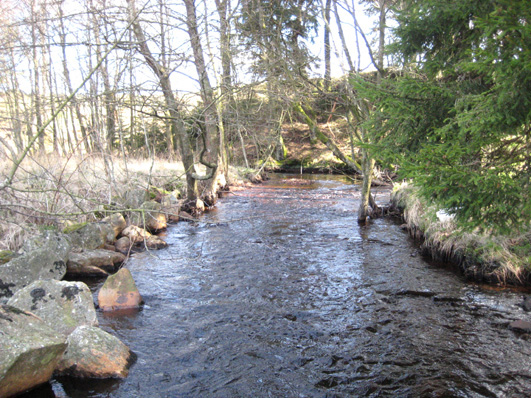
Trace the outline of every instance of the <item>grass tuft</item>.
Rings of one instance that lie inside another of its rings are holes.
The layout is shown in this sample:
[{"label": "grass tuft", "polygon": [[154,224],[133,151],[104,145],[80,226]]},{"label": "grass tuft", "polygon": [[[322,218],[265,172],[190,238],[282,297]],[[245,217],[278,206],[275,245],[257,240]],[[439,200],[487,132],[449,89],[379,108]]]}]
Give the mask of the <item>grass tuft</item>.
[{"label": "grass tuft", "polygon": [[437,214],[438,209],[420,196],[416,187],[407,183],[395,185],[391,199],[394,205],[402,210],[403,216],[411,236],[422,241],[422,250],[435,259],[456,264],[460,267],[466,277],[479,281],[506,284],[522,285],[531,283],[531,232],[518,235],[488,235],[479,231],[467,232],[452,220],[439,221]]}]

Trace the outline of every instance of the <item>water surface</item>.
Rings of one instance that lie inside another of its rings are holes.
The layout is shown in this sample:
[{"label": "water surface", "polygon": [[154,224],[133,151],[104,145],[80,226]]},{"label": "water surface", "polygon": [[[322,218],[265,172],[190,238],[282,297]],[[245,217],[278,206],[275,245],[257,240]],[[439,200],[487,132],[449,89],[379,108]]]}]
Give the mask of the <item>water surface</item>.
[{"label": "water surface", "polygon": [[[251,189],[235,192],[220,202],[216,210],[204,216],[199,224],[182,222],[167,229],[168,249],[135,255],[128,265],[147,304],[141,312],[127,316],[99,315],[102,327],[121,338],[139,357],[125,381],[92,381],[54,380],[46,390],[50,396],[65,397],[442,397],[531,397],[531,342],[506,327],[514,319],[530,319],[517,304],[522,303],[522,293],[470,285],[451,271],[429,264],[419,255],[416,247],[394,221],[381,219],[360,228],[355,220],[360,188],[344,179],[311,175],[274,179]],[[389,192],[382,191],[376,198],[385,203]]]}]

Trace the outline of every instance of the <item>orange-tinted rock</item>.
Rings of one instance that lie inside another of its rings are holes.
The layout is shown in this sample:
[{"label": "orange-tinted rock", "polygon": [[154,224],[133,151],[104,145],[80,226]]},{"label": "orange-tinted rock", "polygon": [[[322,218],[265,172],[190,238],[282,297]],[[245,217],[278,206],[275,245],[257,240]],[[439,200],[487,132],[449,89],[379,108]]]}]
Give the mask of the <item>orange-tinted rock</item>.
[{"label": "orange-tinted rock", "polygon": [[130,225],[130,226],[126,228],[122,231],[122,235],[129,238],[132,243],[134,244],[142,242],[151,236],[153,235],[144,229],[134,225]]},{"label": "orange-tinted rock", "polygon": [[125,345],[116,337],[98,328],[89,326],[79,326],[67,339],[68,347],[57,367],[56,374],[85,378],[123,378],[127,377],[131,364],[134,362],[135,356],[126,345]]},{"label": "orange-tinted rock", "polygon": [[123,309],[137,308],[142,304],[142,299],[131,274],[129,270],[125,268],[122,268],[115,274],[108,277],[98,294],[98,301],[100,309],[104,311],[111,311]]}]

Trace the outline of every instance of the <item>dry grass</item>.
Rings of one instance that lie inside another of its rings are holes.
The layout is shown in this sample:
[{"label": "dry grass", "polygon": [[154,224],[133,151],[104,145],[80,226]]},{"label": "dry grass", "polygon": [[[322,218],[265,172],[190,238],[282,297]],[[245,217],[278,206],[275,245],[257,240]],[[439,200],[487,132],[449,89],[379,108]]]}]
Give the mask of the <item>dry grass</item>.
[{"label": "dry grass", "polygon": [[475,232],[466,232],[451,220],[439,221],[436,214],[438,209],[421,198],[414,186],[405,183],[395,186],[392,196],[392,200],[395,205],[403,210],[403,217],[412,236],[423,240],[422,246],[433,258],[458,264],[466,276],[472,279],[507,284],[529,284],[531,280],[531,233],[515,236],[494,236]]},{"label": "dry grass", "polygon": [[[49,155],[26,159],[18,169],[12,185],[0,191],[0,250],[17,250],[28,235],[32,235],[43,229],[62,227],[66,221],[84,222],[99,219],[98,210],[110,205],[117,197],[121,197],[125,191],[132,189],[148,189],[153,186],[168,190],[183,189],[183,178],[184,170],[180,162],[173,162],[162,159],[151,160],[139,159],[129,159],[125,163],[121,158],[94,156],[60,158]],[[4,159],[0,164],[0,180],[3,181],[12,167],[12,163]]]}]

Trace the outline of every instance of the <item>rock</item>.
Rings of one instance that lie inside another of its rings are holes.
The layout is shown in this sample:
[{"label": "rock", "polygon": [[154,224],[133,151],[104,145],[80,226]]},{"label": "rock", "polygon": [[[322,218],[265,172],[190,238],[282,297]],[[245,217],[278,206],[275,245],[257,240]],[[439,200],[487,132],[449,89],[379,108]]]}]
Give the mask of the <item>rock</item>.
[{"label": "rock", "polygon": [[189,221],[194,221],[195,219],[191,214],[185,211],[180,211],[179,214],[179,218],[180,220]]},{"label": "rock", "polygon": [[35,316],[10,306],[0,305],[0,332],[1,336],[0,351],[0,397],[8,397],[25,391],[48,381],[51,377],[66,347],[65,339],[62,335],[57,336],[55,331],[50,328],[41,320]]},{"label": "rock", "polygon": [[21,255],[4,264],[0,264],[0,302],[4,302],[18,290],[28,285],[36,280],[49,280],[54,279],[59,280],[63,278],[66,273],[66,265],[71,247],[70,243],[66,236],[56,232],[48,231],[42,235],[29,240],[24,244]]},{"label": "rock", "polygon": [[115,233],[113,228],[108,222],[97,222],[93,223],[80,224],[79,226],[68,227],[64,231],[67,232],[73,246],[83,249],[92,250],[100,248],[109,243],[114,243],[115,239]]},{"label": "rock", "polygon": [[531,297],[526,297],[523,302],[522,304],[522,308],[527,312],[531,311]]},{"label": "rock", "polygon": [[125,256],[121,253],[102,249],[96,250],[86,250],[80,253],[71,253],[67,266],[67,274],[70,276],[106,276],[110,272],[115,271],[116,267],[125,260]]},{"label": "rock", "polygon": [[518,320],[510,323],[509,326],[510,329],[520,332],[524,332],[528,333],[531,332],[531,322],[522,320]]},{"label": "rock", "polygon": [[115,213],[103,219],[102,222],[104,222],[108,224],[113,228],[114,234],[114,238],[116,239],[127,226],[127,223],[125,219],[121,213]]},{"label": "rock", "polygon": [[151,232],[156,232],[165,229],[167,226],[167,220],[166,215],[162,212],[162,208],[161,204],[153,201],[147,201],[142,204],[140,208],[145,211],[141,212],[136,212],[132,214],[130,220],[132,224],[139,226]]},{"label": "rock", "polygon": [[169,222],[175,223],[179,221],[179,215],[181,207],[181,201],[177,200],[173,195],[168,195],[163,197],[161,202],[163,211],[167,218]]},{"label": "rock", "polygon": [[134,244],[142,242],[153,235],[144,229],[134,225],[131,225],[122,231],[122,235],[126,237]]},{"label": "rock", "polygon": [[131,241],[127,236],[123,236],[115,242],[115,247],[117,251],[125,255],[128,255],[132,247],[132,245]]},{"label": "rock", "polygon": [[100,309],[104,311],[111,311],[123,309],[139,308],[142,303],[142,299],[131,274],[127,268],[122,268],[115,274],[108,277],[98,294],[98,301]]},{"label": "rock", "polygon": [[151,236],[140,244],[144,244],[146,248],[152,250],[156,250],[164,248],[168,246],[166,242],[160,238],[156,236]]},{"label": "rock", "polygon": [[195,207],[195,211],[199,213],[203,213],[205,210],[205,204],[200,198],[196,199]]},{"label": "rock", "polygon": [[81,282],[77,282],[57,281],[53,280],[47,281],[41,280],[35,282],[16,292],[14,296],[9,299],[8,304],[21,310],[27,311],[36,315],[52,329],[66,336],[70,333],[77,327],[83,325],[89,325],[94,326],[98,324],[92,295],[87,285]]},{"label": "rock", "polygon": [[143,189],[132,189],[125,192],[122,196],[122,200],[125,207],[129,209],[139,209],[142,204],[150,199],[148,190]]},{"label": "rock", "polygon": [[0,250],[0,264],[4,264],[10,261],[14,258],[16,257],[15,253],[11,251],[7,250]]},{"label": "rock", "polygon": [[162,248],[167,247],[167,243],[160,238],[153,235],[144,229],[131,225],[125,229],[122,233],[125,237],[129,238],[130,242],[135,245],[142,244],[145,248],[154,250]]},{"label": "rock", "polygon": [[68,347],[57,367],[56,374],[60,375],[84,378],[123,378],[127,377],[130,366],[133,364],[136,357],[127,346],[122,343],[118,338],[98,328],[89,326],[80,326],[67,338]]}]

